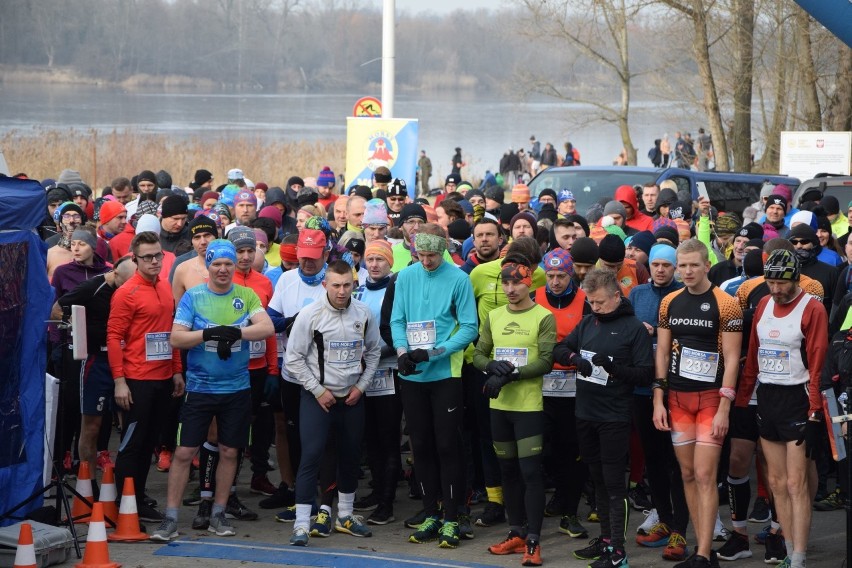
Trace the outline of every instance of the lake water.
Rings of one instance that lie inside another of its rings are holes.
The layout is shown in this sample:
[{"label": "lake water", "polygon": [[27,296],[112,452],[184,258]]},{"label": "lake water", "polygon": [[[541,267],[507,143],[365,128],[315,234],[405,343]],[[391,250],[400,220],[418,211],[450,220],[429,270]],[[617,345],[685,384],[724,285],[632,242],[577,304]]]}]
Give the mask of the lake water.
[{"label": "lake water", "polygon": [[[0,134],[15,129],[25,132],[41,127],[63,129],[133,130],[181,137],[199,135],[216,137],[249,136],[280,140],[346,140],[346,116],[351,116],[355,101],[365,94],[259,94],[128,91],[87,86],[43,85],[13,85],[0,83]],[[508,148],[529,147],[529,136],[534,134],[541,143],[550,142],[561,152],[565,141],[570,141],[580,150],[583,165],[609,165],[622,147],[617,126],[605,123],[577,126],[595,112],[590,107],[541,97],[522,102],[499,96],[468,93],[397,94],[394,111],[397,118],[417,118],[420,122],[420,146],[431,157],[436,174],[441,178],[449,172],[449,162],[456,146],[461,146],[471,175],[481,176],[487,168],[496,171],[500,158]],[[654,139],[677,130],[697,131],[699,124],[673,118],[669,103],[637,102],[631,107],[631,133],[638,152],[639,165],[651,166],[646,154]]]}]

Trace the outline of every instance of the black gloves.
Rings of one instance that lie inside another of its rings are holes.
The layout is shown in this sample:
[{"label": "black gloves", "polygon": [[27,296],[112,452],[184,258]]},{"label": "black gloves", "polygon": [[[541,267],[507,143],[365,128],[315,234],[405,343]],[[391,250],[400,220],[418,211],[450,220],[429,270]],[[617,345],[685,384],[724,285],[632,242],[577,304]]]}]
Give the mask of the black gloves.
[{"label": "black gloves", "polygon": [[507,361],[498,361],[494,360],[496,361],[491,361],[486,365],[485,372],[491,375],[503,375],[507,376],[511,374],[515,369],[513,364]]},{"label": "black gloves", "polygon": [[592,361],[593,365],[603,368],[609,375],[612,375],[615,367],[615,365],[611,359],[607,356],[601,353],[597,353],[592,357]]},{"label": "black gloves", "polygon": [[297,316],[298,316],[298,312],[292,316],[288,317],[284,319],[284,332],[289,336]]},{"label": "black gloves", "polygon": [[231,356],[231,348],[234,342],[235,341],[218,341],[217,348],[217,354],[221,360],[228,360]]},{"label": "black gloves", "polygon": [[590,377],[593,371],[593,367],[592,363],[585,359],[579,354],[575,353],[575,354],[571,356],[569,360],[569,364],[575,366],[578,372],[583,376]]},{"label": "black gloves", "polygon": [[429,354],[427,350],[423,349],[414,349],[408,353],[409,359],[415,363],[420,363],[429,361]]},{"label": "black gloves", "polygon": [[[411,353],[406,352],[398,357],[398,370],[400,374],[408,376],[418,374],[422,372],[416,370],[416,361],[412,360]],[[414,350],[418,352],[423,350]]]},{"label": "black gloves", "polygon": [[796,445],[798,446],[805,442],[805,454],[807,458],[816,457],[817,449],[820,442],[820,437],[826,435],[826,431],[824,426],[821,421],[808,420],[801,431],[801,437],[797,440]]},{"label": "black gloves", "polygon": [[242,335],[241,329],[239,328],[228,326],[217,326],[210,328],[205,328],[202,333],[203,340],[206,341],[229,342],[232,344],[236,341],[241,339]]},{"label": "black gloves", "polygon": [[512,375],[492,374],[486,381],[483,387],[483,393],[489,398],[494,399],[498,398],[501,389],[512,380]]}]

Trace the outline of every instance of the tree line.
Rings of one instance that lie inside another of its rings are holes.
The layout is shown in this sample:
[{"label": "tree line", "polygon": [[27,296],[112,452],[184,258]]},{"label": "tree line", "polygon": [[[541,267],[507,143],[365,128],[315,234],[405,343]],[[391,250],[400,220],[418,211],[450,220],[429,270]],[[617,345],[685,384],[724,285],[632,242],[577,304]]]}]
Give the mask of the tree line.
[{"label": "tree line", "polygon": [[[662,103],[659,112],[704,124],[713,137],[718,169],[751,170],[752,139],[767,140],[758,167],[765,170],[777,169],[777,143],[781,130],[847,130],[852,128],[852,51],[814,21],[791,0],[509,0],[493,10],[456,11],[446,15],[399,13],[396,32],[396,77],[398,90],[437,92],[448,89],[510,93],[520,98],[536,93],[590,105],[595,111],[562,118],[578,127],[598,120],[617,124],[629,163],[636,164],[637,152],[630,134],[630,108],[638,101]],[[135,78],[182,77],[183,84],[241,90],[376,91],[381,81],[381,3],[362,0],[16,0],[4,0],[0,20],[0,65],[71,69],[82,77],[131,86]]]}]

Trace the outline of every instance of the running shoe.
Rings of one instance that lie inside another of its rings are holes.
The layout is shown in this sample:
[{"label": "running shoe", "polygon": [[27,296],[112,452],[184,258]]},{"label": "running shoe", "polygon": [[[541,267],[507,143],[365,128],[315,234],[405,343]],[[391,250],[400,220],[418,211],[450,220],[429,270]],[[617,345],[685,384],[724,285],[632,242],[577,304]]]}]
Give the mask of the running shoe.
[{"label": "running shoe", "polygon": [[159,472],[168,472],[170,468],[172,459],[172,452],[163,446],[160,450],[158,456],[156,468]]},{"label": "running shoe", "polygon": [[556,517],[562,515],[562,508],[563,508],[561,496],[558,492],[555,492],[548,501],[545,507],[544,513],[545,517]]},{"label": "running shoe", "polygon": [[411,534],[409,538],[409,542],[420,544],[436,540],[438,537],[442,524],[438,517],[432,516],[434,517],[427,517],[414,533]]},{"label": "running shoe", "polygon": [[682,534],[676,532],[672,532],[669,538],[662,555],[663,559],[673,561],[680,561],[687,558],[686,540]]},{"label": "running shoe", "polygon": [[587,517],[587,521],[595,523],[599,523],[600,522],[600,518],[596,509],[597,508],[593,508],[589,513]]},{"label": "running shoe", "polygon": [[460,540],[460,534],[458,522],[448,521],[443,523],[439,532],[439,547],[453,549],[458,547]]},{"label": "running shoe", "polygon": [[623,548],[615,548],[611,546],[607,546],[600,558],[590,564],[589,563],[589,568],[629,568],[626,552]]},{"label": "running shoe", "polygon": [[754,539],[758,544],[765,544],[766,539],[767,535],[771,533],[771,524],[765,526],[762,530],[755,534]]},{"label": "running shoe", "polygon": [[290,546],[300,546],[304,547],[308,546],[309,536],[307,531],[303,528],[299,527],[294,530],[289,542]]},{"label": "running shoe", "polygon": [[792,564],[791,562],[791,558],[788,556],[778,564],[777,564],[776,568],[791,568]]},{"label": "running shoe", "polygon": [[392,504],[379,504],[367,520],[367,524],[378,525],[385,525],[394,521],[395,519]]},{"label": "running shoe", "polygon": [[605,553],[609,545],[610,544],[602,539],[602,538],[598,537],[589,541],[589,545],[586,547],[573,552],[574,557],[581,560],[597,560]]},{"label": "running shoe", "polygon": [[487,502],[487,493],[485,489],[473,489],[468,500],[468,505],[475,505]]},{"label": "running shoe", "polygon": [[325,538],[331,536],[331,519],[330,512],[324,509],[320,509],[315,519],[310,528],[309,534],[313,537],[321,537]]},{"label": "running shoe", "polygon": [[[282,511],[276,514],[275,518],[277,522],[290,523],[295,522],[296,518],[296,504],[286,508]],[[315,503],[314,505],[313,503],[311,511],[311,518],[318,516],[318,509]]]},{"label": "running shoe", "polygon": [[837,489],[823,499],[815,502],[813,506],[814,510],[819,511],[832,511],[840,509],[847,505],[847,500],[845,496],[841,494],[839,489]]},{"label": "running shoe", "polygon": [[258,519],[258,514],[247,508],[239,499],[236,493],[231,493],[228,499],[225,512],[225,516],[230,519],[252,521]]},{"label": "running shoe", "polygon": [[657,523],[650,528],[645,534],[637,534],[635,542],[641,546],[656,548],[666,546],[672,533],[669,527],[664,523]]},{"label": "running shoe", "polygon": [[469,513],[462,513],[461,511],[458,515],[458,526],[460,535],[463,539],[467,540],[471,540],[475,538],[475,534],[474,534]]},{"label": "running shoe", "polygon": [[779,563],[783,561],[787,555],[787,551],[784,537],[782,535],[769,533],[766,538],[766,542],[765,543],[766,549],[764,557],[764,562],[768,564],[775,563]]},{"label": "running shoe", "polygon": [[481,515],[477,517],[475,523],[477,526],[488,527],[503,523],[506,521],[504,505],[489,501],[486,505]]},{"label": "running shoe", "polygon": [[295,505],[295,491],[282,482],[271,496],[265,499],[262,499],[258,504],[261,509],[279,509],[290,506]]},{"label": "running shoe", "polygon": [[352,515],[348,515],[342,517],[338,516],[335,522],[335,531],[338,532],[348,534],[357,537],[372,537],[372,532],[364,523],[362,516]]},{"label": "running shoe", "polygon": [[195,506],[200,504],[202,500],[200,493],[200,486],[196,485],[188,497],[184,498],[182,502],[184,506]]},{"label": "running shoe", "polygon": [[376,492],[372,492],[365,497],[361,499],[355,500],[353,508],[356,511],[369,511],[377,508],[380,502],[380,498]]},{"label": "running shoe", "polygon": [[163,519],[163,520],[157,530],[155,530],[149,537],[150,540],[166,542],[176,539],[179,535],[177,528],[177,521],[171,518],[167,517]]},{"label": "running shoe", "polygon": [[644,510],[643,513],[645,519],[641,525],[637,529],[637,534],[642,535],[647,535],[654,525],[659,524],[659,517],[656,509],[652,509],[650,510]]},{"label": "running shoe", "polygon": [[253,475],[250,484],[250,492],[254,494],[258,494],[266,496],[271,496],[277,493],[277,488],[271,483],[266,474]]},{"label": "running shoe", "polygon": [[648,496],[648,492],[644,485],[640,483],[632,484],[632,486],[628,491],[628,501],[633,509],[639,511],[649,510],[654,508],[653,504]]},{"label": "running shoe", "polygon": [[143,502],[137,500],[137,509],[139,520],[147,522],[161,522],[165,518],[163,514],[155,508],[149,506]]},{"label": "running shoe", "polygon": [[771,510],[767,498],[757,497],[754,502],[752,510],[748,518],[748,522],[757,523],[765,523],[770,521],[771,517]]},{"label": "running shoe", "polygon": [[488,551],[492,554],[497,555],[506,555],[518,553],[524,553],[526,550],[526,543],[524,539],[514,531],[510,531],[505,539],[499,543],[488,547]]},{"label": "running shoe", "polygon": [[428,516],[424,508],[420,510],[412,516],[404,520],[404,524],[407,528],[411,528],[415,529],[419,528]]},{"label": "running shoe", "polygon": [[750,550],[749,540],[747,535],[733,531],[724,545],[717,552],[719,558],[728,561],[732,561],[744,558],[749,558],[753,556]]},{"label": "running shoe", "polygon": [[522,566],[541,566],[543,562],[541,558],[541,547],[539,542],[535,540],[527,540],[524,549],[523,557],[521,562]]},{"label": "running shoe", "polygon": [[572,538],[588,538],[588,531],[581,524],[577,515],[563,515],[560,521],[559,532],[567,535]]},{"label": "running shoe", "polygon": [[235,527],[230,523],[230,521],[223,512],[215,515],[211,516],[209,525],[207,531],[215,534],[218,536],[234,536],[236,533]]},{"label": "running shoe", "polygon": [[720,517],[717,515],[716,523],[714,529],[714,533],[713,542],[726,542],[730,532],[722,523]]},{"label": "running shoe", "polygon": [[197,513],[193,520],[191,525],[194,530],[205,530],[209,527],[213,501],[211,500],[201,500]]}]

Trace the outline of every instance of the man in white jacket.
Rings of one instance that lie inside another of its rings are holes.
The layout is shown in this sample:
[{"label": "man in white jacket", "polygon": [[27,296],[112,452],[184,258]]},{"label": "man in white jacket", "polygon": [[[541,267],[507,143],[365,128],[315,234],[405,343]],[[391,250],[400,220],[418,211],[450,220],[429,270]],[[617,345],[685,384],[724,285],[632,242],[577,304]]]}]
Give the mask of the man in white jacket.
[{"label": "man in white jacket", "polygon": [[300,404],[300,423],[302,454],[296,481],[296,519],[290,545],[308,546],[311,510],[316,496],[317,477],[330,428],[335,428],[338,465],[338,514],[335,523],[335,531],[368,538],[372,533],[352,511],[358,479],[365,416],[363,394],[371,383],[381,356],[379,323],[365,304],[352,298],[353,278],[350,266],[345,261],[335,261],[328,266],[323,283],[326,293],[322,298],[302,309],[295,321],[289,337],[285,361],[288,372],[302,384]]}]

